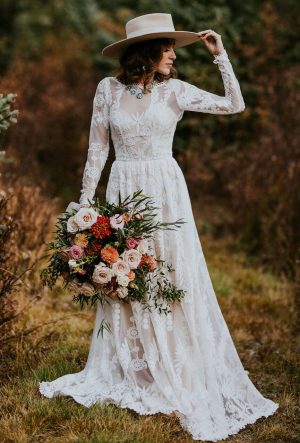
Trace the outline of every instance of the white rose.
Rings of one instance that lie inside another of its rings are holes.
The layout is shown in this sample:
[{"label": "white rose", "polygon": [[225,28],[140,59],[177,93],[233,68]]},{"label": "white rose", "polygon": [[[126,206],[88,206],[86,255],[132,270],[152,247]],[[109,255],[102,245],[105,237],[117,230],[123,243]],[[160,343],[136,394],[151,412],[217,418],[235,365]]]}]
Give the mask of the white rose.
[{"label": "white rose", "polygon": [[138,266],[142,257],[142,254],[136,249],[128,249],[130,250],[126,250],[120,255],[122,256],[125,263],[129,263],[128,264],[131,269],[136,269]]},{"label": "white rose", "polygon": [[142,254],[144,254],[148,252],[149,250],[148,240],[146,239],[142,239],[144,240],[141,240],[136,249],[138,251]]},{"label": "white rose", "polygon": [[111,278],[112,278],[113,274],[112,270],[103,263],[101,263],[95,266],[92,278],[93,281],[100,284],[104,284],[110,282]]},{"label": "white rose", "polygon": [[112,264],[112,270],[115,276],[119,276],[128,274],[130,272],[130,268],[128,264],[124,260],[120,259],[117,260],[117,261]]},{"label": "white rose", "polygon": [[79,210],[75,215],[75,220],[80,230],[82,230],[90,228],[97,220],[98,215],[96,211],[92,208],[87,208],[83,207],[79,209]]},{"label": "white rose", "polygon": [[81,293],[86,296],[90,296],[94,295],[95,291],[94,287],[90,284],[86,282],[84,283],[83,283],[80,289],[80,293]]},{"label": "white rose", "polygon": [[125,287],[128,286],[129,282],[129,277],[126,275],[119,275],[118,274],[117,279],[118,284]]},{"label": "white rose", "polygon": [[121,287],[117,288],[117,292],[119,297],[121,298],[125,298],[128,294],[128,288],[123,286],[119,286]]},{"label": "white rose", "polygon": [[76,261],[77,260],[71,259],[68,261],[69,268],[70,267],[72,268],[77,266],[78,265]]},{"label": "white rose", "polygon": [[78,232],[79,228],[79,227],[75,219],[75,216],[72,216],[68,219],[67,224],[67,231],[71,233],[75,233]]}]

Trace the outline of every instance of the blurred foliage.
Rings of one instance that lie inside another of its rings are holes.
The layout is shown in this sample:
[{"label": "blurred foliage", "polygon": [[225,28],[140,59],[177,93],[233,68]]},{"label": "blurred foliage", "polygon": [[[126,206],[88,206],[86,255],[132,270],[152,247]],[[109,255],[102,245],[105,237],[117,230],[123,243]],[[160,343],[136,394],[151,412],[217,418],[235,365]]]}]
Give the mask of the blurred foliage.
[{"label": "blurred foliage", "polygon": [[[295,277],[299,245],[300,204],[299,189],[299,127],[298,120],[299,94],[299,69],[297,59],[300,49],[299,29],[300,3],[295,0],[252,0],[246,3],[235,0],[191,0],[187,2],[180,0],[141,0],[137,3],[132,0],[85,0],[54,0],[48,3],[37,0],[2,0],[0,4],[0,70],[3,89],[17,91],[21,115],[17,133],[9,130],[7,136],[8,149],[21,155],[23,173],[29,170],[34,181],[38,181],[41,174],[46,179],[49,193],[62,196],[65,204],[71,199],[78,199],[80,183],[86,155],[89,125],[93,95],[98,81],[105,76],[114,75],[118,63],[101,55],[101,49],[108,44],[124,37],[124,23],[135,16],[155,12],[171,13],[177,30],[184,29],[198,31],[211,28],[220,33],[245,97],[246,109],[243,113],[229,116],[187,113],[179,124],[174,142],[174,153],[185,173],[193,198],[203,199],[210,195],[232,213],[216,223],[216,233],[227,228],[240,233],[237,237],[251,255],[259,255],[266,263]],[[224,92],[219,72],[203,44],[200,43],[177,49],[176,67],[181,78],[206,90],[220,94]],[[107,166],[100,182],[107,178]]]},{"label": "blurred foliage", "polygon": [[11,110],[11,106],[14,101],[16,95],[11,93],[7,94],[7,96],[2,96],[4,95],[0,93],[0,134],[7,130],[11,123],[16,123],[17,121],[18,110]]},{"label": "blurred foliage", "polygon": [[[5,349],[4,344],[26,332],[18,322],[27,312],[33,303],[41,298],[40,282],[34,276],[32,270],[38,260],[47,237],[53,224],[55,209],[54,200],[50,201],[43,195],[39,186],[31,186],[27,184],[27,179],[19,174],[20,169],[18,160],[11,157],[7,158],[6,151],[1,151],[0,162],[1,167],[0,182],[0,311],[0,363]],[[6,132],[11,123],[17,123],[18,109],[11,110],[16,94],[9,93],[5,96],[0,93],[0,133]],[[27,330],[26,334],[31,332]]]}]

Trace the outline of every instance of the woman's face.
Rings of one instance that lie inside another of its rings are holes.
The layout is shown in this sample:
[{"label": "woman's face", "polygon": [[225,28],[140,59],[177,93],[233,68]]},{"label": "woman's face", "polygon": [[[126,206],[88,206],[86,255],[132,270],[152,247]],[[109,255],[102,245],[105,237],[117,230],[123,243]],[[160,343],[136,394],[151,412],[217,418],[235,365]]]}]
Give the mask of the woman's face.
[{"label": "woman's face", "polygon": [[163,49],[162,59],[161,59],[156,68],[156,71],[161,73],[165,75],[169,74],[174,61],[175,61],[176,57],[174,50],[174,45],[170,44]]}]

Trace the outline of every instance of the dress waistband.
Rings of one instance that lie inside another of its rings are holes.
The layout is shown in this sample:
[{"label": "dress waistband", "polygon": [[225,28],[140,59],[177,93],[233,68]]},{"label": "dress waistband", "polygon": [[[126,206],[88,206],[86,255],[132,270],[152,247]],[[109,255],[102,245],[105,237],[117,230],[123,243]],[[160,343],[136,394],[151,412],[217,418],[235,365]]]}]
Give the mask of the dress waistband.
[{"label": "dress waistband", "polygon": [[116,156],[115,161],[121,162],[125,161],[126,162],[146,162],[159,160],[166,159],[170,159],[174,158],[172,154],[173,153],[166,153],[157,155],[155,155],[151,157],[140,158],[126,157],[120,156]]}]

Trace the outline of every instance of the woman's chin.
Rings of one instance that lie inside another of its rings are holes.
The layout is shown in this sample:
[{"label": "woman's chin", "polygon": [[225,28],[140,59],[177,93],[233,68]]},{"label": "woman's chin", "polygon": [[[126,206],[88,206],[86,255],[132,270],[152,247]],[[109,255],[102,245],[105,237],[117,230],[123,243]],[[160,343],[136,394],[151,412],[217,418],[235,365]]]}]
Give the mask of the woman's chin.
[{"label": "woman's chin", "polygon": [[170,73],[170,68],[164,68],[159,70],[158,71],[158,72],[164,75],[169,75]]}]

